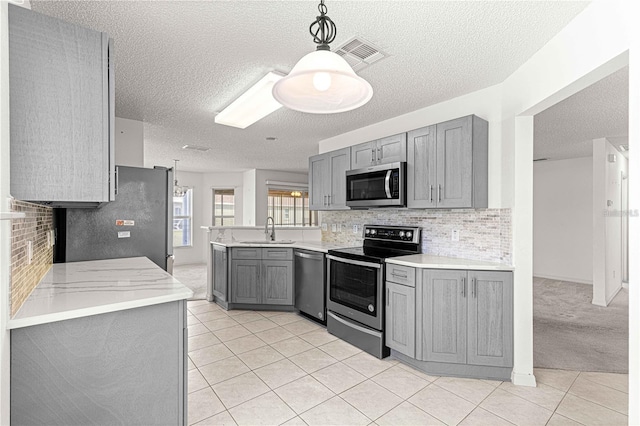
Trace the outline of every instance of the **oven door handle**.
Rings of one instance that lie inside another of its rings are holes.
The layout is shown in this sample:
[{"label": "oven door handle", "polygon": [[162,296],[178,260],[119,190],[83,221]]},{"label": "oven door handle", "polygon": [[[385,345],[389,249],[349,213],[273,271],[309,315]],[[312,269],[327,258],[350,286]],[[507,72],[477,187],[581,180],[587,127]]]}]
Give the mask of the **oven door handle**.
[{"label": "oven door handle", "polygon": [[373,263],[360,261],[351,259],[342,258],[331,255],[327,255],[326,257],[327,259],[339,262],[356,265],[359,266],[370,267],[378,269],[381,269],[382,265],[377,263]]},{"label": "oven door handle", "polygon": [[385,181],[385,192],[388,200],[392,198],[391,194],[390,185],[390,179],[392,174],[392,170],[388,170],[386,174]]},{"label": "oven door handle", "polygon": [[358,325],[351,321],[347,321],[330,311],[328,311],[326,316],[330,317],[346,326],[357,330],[370,335],[379,337],[381,333]]}]

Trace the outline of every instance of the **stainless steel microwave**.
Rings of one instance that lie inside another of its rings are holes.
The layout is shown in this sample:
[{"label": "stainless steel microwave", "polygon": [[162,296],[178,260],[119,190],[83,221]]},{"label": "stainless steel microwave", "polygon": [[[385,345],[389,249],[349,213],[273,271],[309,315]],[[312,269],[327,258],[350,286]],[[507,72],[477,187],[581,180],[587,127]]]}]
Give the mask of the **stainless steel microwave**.
[{"label": "stainless steel microwave", "polygon": [[355,208],[380,207],[402,207],[406,205],[406,162],[398,162],[368,167],[362,169],[350,170],[346,172],[346,205]]}]

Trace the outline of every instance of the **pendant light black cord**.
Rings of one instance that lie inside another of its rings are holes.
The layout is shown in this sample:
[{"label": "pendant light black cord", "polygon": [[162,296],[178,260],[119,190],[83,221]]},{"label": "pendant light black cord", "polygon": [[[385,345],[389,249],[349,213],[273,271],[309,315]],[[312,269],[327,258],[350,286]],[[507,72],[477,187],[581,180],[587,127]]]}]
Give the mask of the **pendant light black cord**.
[{"label": "pendant light black cord", "polygon": [[329,44],[335,40],[337,30],[336,26],[330,18],[326,14],[328,9],[322,0],[318,6],[318,9],[321,15],[317,17],[315,21],[310,24],[309,31],[313,37],[314,41],[317,45],[317,50],[330,50]]}]

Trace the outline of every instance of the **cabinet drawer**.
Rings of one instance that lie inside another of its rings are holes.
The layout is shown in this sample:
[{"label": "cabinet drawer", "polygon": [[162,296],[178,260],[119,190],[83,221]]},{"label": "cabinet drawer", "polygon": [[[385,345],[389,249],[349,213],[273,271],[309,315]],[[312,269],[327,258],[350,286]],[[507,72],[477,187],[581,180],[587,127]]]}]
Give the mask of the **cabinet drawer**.
[{"label": "cabinet drawer", "polygon": [[293,249],[287,248],[262,248],[262,259],[277,260],[293,260]]},{"label": "cabinet drawer", "polygon": [[386,268],[386,281],[393,282],[405,285],[412,287],[415,287],[415,269],[416,268],[387,263]]},{"label": "cabinet drawer", "polygon": [[231,254],[233,259],[261,259],[261,248],[245,247],[241,248],[237,247],[232,249]]}]

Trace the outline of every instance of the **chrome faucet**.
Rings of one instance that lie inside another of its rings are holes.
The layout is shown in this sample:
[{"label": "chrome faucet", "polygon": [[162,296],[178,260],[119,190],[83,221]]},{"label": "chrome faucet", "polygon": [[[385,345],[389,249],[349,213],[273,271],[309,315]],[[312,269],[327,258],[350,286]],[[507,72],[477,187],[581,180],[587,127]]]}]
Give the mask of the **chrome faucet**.
[{"label": "chrome faucet", "polygon": [[[265,227],[265,231],[266,239],[271,241],[275,241],[275,223],[273,217],[269,216],[266,221]],[[269,220],[271,220],[272,228],[270,233],[268,228],[269,224]]]}]

